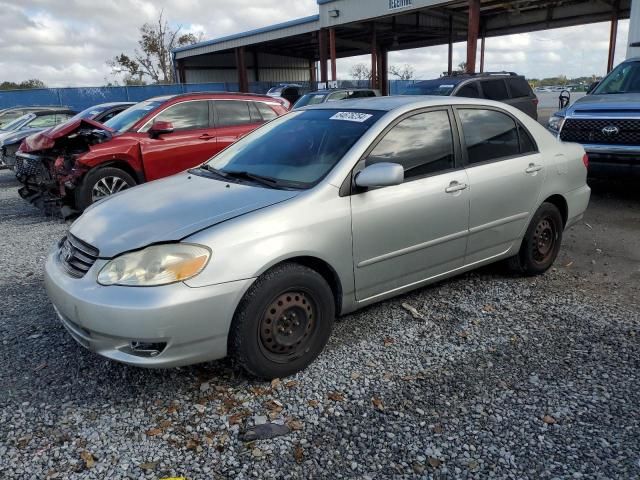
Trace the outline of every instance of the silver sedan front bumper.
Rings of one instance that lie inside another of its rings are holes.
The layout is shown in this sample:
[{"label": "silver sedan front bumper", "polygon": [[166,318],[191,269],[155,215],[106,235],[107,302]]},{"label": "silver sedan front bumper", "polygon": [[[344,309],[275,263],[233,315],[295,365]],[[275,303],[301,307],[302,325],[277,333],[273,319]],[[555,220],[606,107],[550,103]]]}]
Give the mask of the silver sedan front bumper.
[{"label": "silver sedan front bumper", "polygon": [[227,337],[235,310],[242,297],[254,279],[243,280],[205,287],[193,288],[181,283],[157,287],[141,287],[101,286],[96,282],[97,273],[105,264],[106,260],[98,260],[83,278],[73,278],[64,272],[55,250],[47,258],[45,269],[45,284],[47,292],[62,323],[76,341],[86,348],[108,358],[125,363],[145,367],[175,367],[218,359],[227,355]]}]

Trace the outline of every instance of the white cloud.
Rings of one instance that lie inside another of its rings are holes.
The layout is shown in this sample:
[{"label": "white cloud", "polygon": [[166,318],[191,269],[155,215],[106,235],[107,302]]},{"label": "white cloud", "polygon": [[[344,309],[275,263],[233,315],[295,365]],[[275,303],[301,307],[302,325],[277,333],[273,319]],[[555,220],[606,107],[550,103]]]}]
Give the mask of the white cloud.
[{"label": "white cloud", "polygon": [[[121,52],[131,52],[136,46],[139,25],[156,20],[160,11],[176,26],[181,25],[184,31],[203,35],[207,40],[317,13],[316,0],[237,0],[231,2],[217,2],[210,0],[114,0],[106,1],[84,0],[23,0],[19,1],[0,0],[0,76],[0,80],[21,81],[30,78],[39,78],[51,86],[101,85],[111,78],[107,60]],[[575,76],[605,73],[608,44],[609,23],[596,24],[486,39],[485,69],[516,71],[530,77],[561,75]],[[447,67],[447,46],[434,47],[390,53],[390,64],[412,64],[418,78],[438,77]],[[369,55],[338,60],[339,78],[347,78],[351,66],[357,63],[370,63]],[[629,21],[620,21],[616,63],[624,58]],[[462,43],[454,45],[453,65],[466,60],[466,45]]]}]

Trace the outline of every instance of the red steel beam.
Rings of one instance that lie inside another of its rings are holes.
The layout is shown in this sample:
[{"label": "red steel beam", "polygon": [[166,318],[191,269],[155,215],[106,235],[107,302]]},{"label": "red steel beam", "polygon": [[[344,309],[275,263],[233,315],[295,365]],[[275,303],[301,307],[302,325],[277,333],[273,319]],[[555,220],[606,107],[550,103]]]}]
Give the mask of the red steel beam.
[{"label": "red steel beam", "polygon": [[388,67],[388,52],[386,48],[381,48],[379,54],[380,60],[379,65],[380,87],[381,95],[385,96],[389,95]]},{"label": "red steel beam", "polygon": [[466,67],[467,73],[475,73],[475,69],[477,49],[477,42],[479,34],[480,18],[480,0],[469,0],[468,30],[467,49],[467,60]]},{"label": "red steel beam", "polygon": [[371,47],[371,88],[375,89],[378,88],[378,72],[377,43],[377,38],[375,22],[372,26]]},{"label": "red steel beam", "polygon": [[246,67],[245,58],[245,52],[244,47],[237,47],[235,51],[236,57],[236,67],[238,71],[239,92],[247,92],[249,91],[247,71]]},{"label": "red steel beam", "polygon": [[319,49],[320,72],[321,82],[328,82],[327,61],[327,38],[325,29],[320,29],[318,37]]},{"label": "red steel beam", "polygon": [[448,75],[452,75],[453,71],[453,16],[449,14],[449,25],[448,48],[448,67],[447,69]]},{"label": "red steel beam", "polygon": [[613,69],[616,45],[617,34],[618,26],[619,4],[619,0],[614,3],[610,29],[610,34],[608,55],[607,66],[607,74]]},{"label": "red steel beam", "polygon": [[336,43],[335,28],[329,28],[329,48],[330,52],[331,72],[331,77],[332,81],[336,81],[337,79],[336,52]]}]

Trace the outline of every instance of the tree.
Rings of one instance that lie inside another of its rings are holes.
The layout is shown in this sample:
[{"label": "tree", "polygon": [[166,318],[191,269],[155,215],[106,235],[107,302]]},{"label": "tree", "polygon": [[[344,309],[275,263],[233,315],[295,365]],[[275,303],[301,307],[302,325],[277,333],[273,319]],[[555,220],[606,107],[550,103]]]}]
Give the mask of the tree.
[{"label": "tree", "polygon": [[107,62],[111,67],[114,74],[125,73],[125,84],[144,84],[143,78],[150,78],[153,83],[171,83],[175,82],[171,51],[175,48],[196,43],[201,39],[193,33],[181,34],[181,27],[171,29],[168,22],[163,17],[162,10],[156,24],[146,23],[140,27],[140,38],[138,42],[139,48],[135,49],[132,56],[122,53]]},{"label": "tree", "polygon": [[25,89],[46,88],[45,83],[38,79],[29,79],[19,83],[7,81],[0,83],[0,90],[8,90]]},{"label": "tree", "polygon": [[362,63],[358,63],[353,66],[350,71],[351,77],[357,80],[371,80],[371,70],[367,65]]},{"label": "tree", "polygon": [[394,76],[398,77],[399,80],[410,80],[414,78],[415,72],[414,68],[410,64],[406,64],[401,67],[394,65],[389,68],[389,73]]},{"label": "tree", "polygon": [[466,72],[467,70],[467,63],[468,62],[464,61],[458,64],[459,73],[460,72]]}]

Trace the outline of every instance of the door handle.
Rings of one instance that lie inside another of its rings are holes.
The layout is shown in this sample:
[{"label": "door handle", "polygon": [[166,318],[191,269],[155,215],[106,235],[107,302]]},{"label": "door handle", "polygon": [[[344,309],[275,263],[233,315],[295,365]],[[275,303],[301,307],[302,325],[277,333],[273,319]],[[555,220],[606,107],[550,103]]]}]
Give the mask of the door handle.
[{"label": "door handle", "polygon": [[464,190],[468,187],[466,183],[460,183],[456,181],[452,181],[448,187],[445,190],[446,193],[453,193]]},{"label": "door handle", "polygon": [[205,134],[200,135],[198,138],[202,140],[209,140],[215,138],[214,136],[210,135],[205,133]]},{"label": "door handle", "polygon": [[525,171],[528,174],[535,173],[541,170],[542,170],[543,166],[541,165],[537,165],[533,163],[530,163],[528,167]]}]

